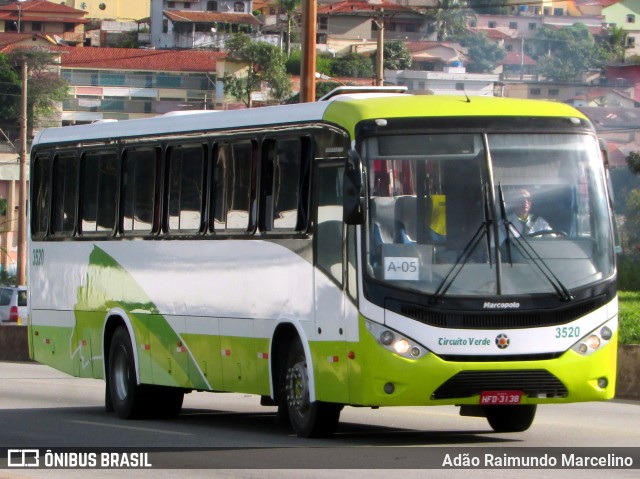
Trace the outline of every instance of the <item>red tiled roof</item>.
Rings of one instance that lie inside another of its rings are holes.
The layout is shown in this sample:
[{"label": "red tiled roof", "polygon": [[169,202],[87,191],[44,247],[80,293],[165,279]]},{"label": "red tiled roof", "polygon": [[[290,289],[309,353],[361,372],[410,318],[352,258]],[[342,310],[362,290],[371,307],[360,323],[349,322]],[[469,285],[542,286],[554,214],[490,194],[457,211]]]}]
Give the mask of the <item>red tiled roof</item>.
[{"label": "red tiled roof", "polygon": [[186,22],[187,23],[226,23],[237,24],[260,25],[261,23],[257,18],[250,14],[244,13],[228,13],[214,12],[192,11],[164,11],[162,14],[174,23]]},{"label": "red tiled roof", "polygon": [[[64,17],[53,17],[49,15],[45,16],[41,16],[25,15],[24,14],[19,17],[22,22],[32,22],[55,23],[66,23],[85,24],[89,22],[89,20],[84,18]],[[17,16],[12,12],[4,12],[0,11],[0,20],[8,20],[17,21]]]},{"label": "red tiled roof", "polygon": [[489,39],[496,40],[501,40],[513,38],[513,36],[509,34],[499,30],[490,28],[482,29],[484,28],[477,28],[473,29],[470,29],[471,31],[486,34]]},{"label": "red tiled roof", "polygon": [[455,46],[448,42],[428,41],[414,41],[410,42],[405,42],[406,47],[409,53],[416,53],[420,52],[434,48],[440,47],[447,48],[455,50],[459,50],[461,48],[459,46]]},{"label": "red tiled roof", "polygon": [[413,13],[417,15],[422,15],[421,13],[411,8],[391,2],[383,0],[379,3],[370,3],[366,1],[354,0],[356,1],[344,1],[318,7],[317,12],[319,14],[359,14],[361,15],[367,13],[376,14],[382,7],[385,12],[406,13]]},{"label": "red tiled roof", "polygon": [[[47,42],[52,44],[56,43],[52,39],[47,36],[42,34],[30,33],[2,32],[0,35],[0,52],[8,52],[16,48],[23,48],[26,46],[30,46],[29,43],[35,43],[35,40],[39,40],[42,42]],[[36,45],[40,45],[42,43],[36,43]]]},{"label": "red tiled roof", "polygon": [[58,46],[51,49],[61,51],[62,68],[110,69],[119,70],[157,71],[190,72],[215,72],[217,61],[226,57],[226,53],[200,50],[148,50],[124,48],[101,48],[95,47],[75,48]]},{"label": "red tiled roof", "polygon": [[499,63],[501,65],[537,65],[537,62],[527,55],[521,56],[521,52],[517,51],[509,51]]},{"label": "red tiled roof", "polygon": [[31,0],[27,2],[17,2],[3,6],[0,6],[0,11],[12,11],[17,12],[19,5],[23,15],[27,12],[54,13],[57,14],[76,14],[76,15],[89,13],[88,12],[69,7],[65,5],[51,2],[44,0]]}]

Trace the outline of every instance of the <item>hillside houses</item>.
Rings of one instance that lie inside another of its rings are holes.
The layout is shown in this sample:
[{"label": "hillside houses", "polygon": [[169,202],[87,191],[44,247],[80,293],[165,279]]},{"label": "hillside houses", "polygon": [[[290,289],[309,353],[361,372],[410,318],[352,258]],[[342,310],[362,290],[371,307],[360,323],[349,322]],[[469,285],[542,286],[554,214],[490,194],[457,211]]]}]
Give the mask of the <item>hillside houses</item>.
[{"label": "hillside houses", "polygon": [[[636,54],[636,35],[640,35],[640,9],[633,0],[575,0],[510,3],[498,14],[480,13],[467,9],[459,12],[468,31],[484,35],[504,52],[504,57],[495,63],[494,69],[481,74],[465,71],[470,59],[468,48],[450,39],[438,41],[442,27],[433,14],[436,1],[381,0],[373,3],[361,0],[322,0],[318,3],[316,42],[318,50],[337,56],[353,53],[372,56],[377,48],[378,35],[383,28],[385,42],[401,40],[411,55],[412,65],[409,70],[385,73],[385,82],[404,84],[418,91],[429,90],[435,93],[497,95],[547,99],[570,102],[594,88],[616,90],[635,99],[640,97],[640,71],[631,60]],[[114,1],[109,3],[68,1],[63,5],[43,0],[27,0],[23,2],[0,0],[0,38],[12,32],[39,35],[46,41],[67,46],[90,47],[104,43],[85,32],[85,27],[100,28],[101,22],[116,30],[118,24],[126,24],[128,29],[150,27],[149,31],[140,31],[138,38],[154,50],[192,51],[196,59],[202,51],[220,52],[223,57],[225,37],[241,31],[254,37],[282,47],[287,14],[277,0],[152,0],[144,7],[135,2]],[[586,25],[590,33],[605,40],[613,29],[622,29],[624,36],[624,55],[601,72],[594,71],[577,82],[550,82],[540,74],[530,42],[542,27],[559,28],[577,23]],[[163,99],[161,94],[155,98],[160,103],[149,106],[148,100],[122,95],[106,95],[125,99],[125,103],[85,98],[80,92],[87,87],[138,88],[139,80],[133,77],[147,75],[144,65],[151,56],[146,53],[137,56],[136,75],[114,63],[101,68],[100,80],[109,68],[116,69],[111,78],[119,78],[117,85],[80,84],[76,80],[89,74],[69,73],[74,67],[64,68],[76,54],[63,58],[63,73],[71,82],[71,97],[65,104],[63,117],[70,122],[99,118],[100,114],[130,117],[160,113],[169,107],[187,104],[214,107],[224,95],[217,80],[210,81],[208,89],[186,95],[171,92],[173,100]],[[200,73],[175,72],[175,60],[167,60],[167,64],[158,66],[158,71],[173,75],[196,75]],[[289,12],[293,18],[294,42],[300,39],[299,12]],[[430,77],[445,81],[442,88],[429,88]],[[117,58],[103,48],[90,57]],[[102,110],[105,105],[120,105],[122,112]],[[217,66],[210,64],[207,73],[213,79]],[[85,65],[90,70],[91,62]]]}]

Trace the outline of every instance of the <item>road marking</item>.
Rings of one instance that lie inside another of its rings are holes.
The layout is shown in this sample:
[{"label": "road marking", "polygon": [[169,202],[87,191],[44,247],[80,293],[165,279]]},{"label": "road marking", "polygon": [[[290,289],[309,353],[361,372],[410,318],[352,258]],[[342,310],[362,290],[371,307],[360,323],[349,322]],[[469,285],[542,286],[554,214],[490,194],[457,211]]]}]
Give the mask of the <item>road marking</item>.
[{"label": "road marking", "polygon": [[157,429],[121,425],[111,424],[100,422],[84,421],[76,420],[72,420],[69,422],[80,424],[95,426],[111,427],[113,428],[128,429],[132,430],[150,432],[168,434],[188,436],[193,436],[193,433],[187,433]]}]

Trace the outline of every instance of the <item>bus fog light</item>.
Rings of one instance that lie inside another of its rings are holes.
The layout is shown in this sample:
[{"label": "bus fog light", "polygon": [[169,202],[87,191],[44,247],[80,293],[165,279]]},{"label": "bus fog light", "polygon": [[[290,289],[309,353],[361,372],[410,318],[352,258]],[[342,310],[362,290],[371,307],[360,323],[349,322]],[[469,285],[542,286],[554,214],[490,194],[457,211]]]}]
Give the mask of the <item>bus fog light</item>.
[{"label": "bus fog light", "polygon": [[587,345],[584,343],[580,343],[580,344],[578,347],[578,351],[583,354],[587,353],[589,349]]},{"label": "bus fog light", "polygon": [[379,339],[380,343],[386,346],[390,345],[394,341],[395,337],[393,333],[389,330],[385,330],[380,336]]},{"label": "bus fog light", "polygon": [[420,348],[416,347],[412,347],[414,348],[411,348],[411,356],[415,357],[419,357],[421,353],[421,352]]},{"label": "bus fog light", "polygon": [[608,385],[608,379],[605,377],[600,377],[597,382],[599,387],[603,389],[607,387]]},{"label": "bus fog light", "polygon": [[388,394],[392,394],[395,390],[395,387],[393,383],[386,383],[384,386],[384,392]]},{"label": "bus fog light", "polygon": [[603,340],[607,341],[611,339],[613,334],[612,330],[609,327],[605,326],[601,329],[600,334]]},{"label": "bus fog light", "polygon": [[393,346],[393,349],[399,354],[405,355],[411,348],[411,346],[407,340],[406,339],[403,339],[396,341]]}]

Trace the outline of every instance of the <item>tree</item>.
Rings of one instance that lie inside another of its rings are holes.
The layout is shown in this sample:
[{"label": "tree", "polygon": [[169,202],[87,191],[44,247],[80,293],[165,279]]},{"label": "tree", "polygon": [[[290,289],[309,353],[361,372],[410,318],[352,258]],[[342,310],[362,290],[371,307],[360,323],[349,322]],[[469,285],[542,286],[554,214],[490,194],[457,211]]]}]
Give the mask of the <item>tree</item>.
[{"label": "tree", "polygon": [[[640,243],[640,190],[636,187],[630,190],[626,197],[626,202],[624,206],[625,219],[624,226],[624,235],[629,244],[633,245]],[[637,177],[640,173],[640,152],[633,151],[628,154],[626,158],[628,169]]]},{"label": "tree", "polygon": [[333,63],[332,72],[332,76],[342,77],[365,78],[372,77],[374,74],[374,70],[372,61],[369,57],[355,53],[349,53],[349,54],[336,58]]},{"label": "tree", "polygon": [[627,164],[632,173],[636,175],[640,175],[640,152],[633,151],[628,154],[626,158]]},{"label": "tree", "polygon": [[640,189],[633,189],[629,194],[627,198],[626,207],[627,213],[625,218],[624,227],[627,240],[630,245],[634,245],[640,243]]},{"label": "tree", "polygon": [[29,76],[27,87],[27,122],[28,136],[32,138],[34,125],[43,126],[52,126],[52,120],[55,121],[56,115],[60,110],[59,104],[68,97],[68,82],[59,76],[58,72],[53,68],[57,63],[52,53],[45,50],[15,50],[9,54],[9,63],[18,71],[23,60],[27,62]]},{"label": "tree", "polygon": [[493,0],[489,1],[485,0],[469,0],[468,2],[470,7],[478,14],[487,14],[508,15],[510,12],[510,2],[507,0]]},{"label": "tree", "polygon": [[574,25],[557,29],[546,26],[539,29],[532,41],[534,48],[533,57],[537,60],[539,73],[548,79],[564,81],[574,80],[590,69],[602,67],[609,57],[609,52],[595,41],[585,24],[574,24]]},{"label": "tree", "polygon": [[252,108],[252,91],[259,90],[263,81],[270,86],[270,93],[273,98],[280,101],[288,98],[291,94],[291,84],[286,72],[284,55],[278,48],[266,42],[253,42],[247,34],[238,34],[226,41],[226,48],[228,52],[228,58],[247,64],[246,76],[224,75],[223,80],[225,92],[242,101],[248,108]]},{"label": "tree", "polygon": [[[316,67],[315,71],[329,76],[331,75],[334,58],[331,54],[324,52],[319,52],[316,56]],[[292,49],[291,55],[286,60],[286,70],[289,75],[301,75],[301,61],[302,53],[300,48]]]},{"label": "tree", "polygon": [[293,15],[295,11],[301,3],[301,0],[279,0],[279,5],[285,12],[286,17],[287,21],[286,44],[286,54],[289,58],[291,51],[291,35]]},{"label": "tree", "polygon": [[466,30],[465,0],[437,0],[437,4],[435,8],[427,13],[427,18],[435,23],[438,41],[443,41],[452,36],[458,35]]},{"label": "tree", "polygon": [[410,68],[412,63],[411,55],[408,50],[405,43],[400,41],[392,41],[388,42],[385,42],[383,50],[383,65],[385,70],[405,70]]},{"label": "tree", "polygon": [[[316,93],[315,100],[318,100],[333,90],[341,86],[341,84],[334,81],[328,80],[330,81],[321,81],[316,83]],[[289,99],[284,103],[291,104],[296,104],[300,103],[300,95],[301,94],[297,93]]]},{"label": "tree", "polygon": [[19,75],[13,67],[8,57],[4,54],[0,54],[0,118],[8,120],[17,118],[19,115],[21,88],[21,84]]},{"label": "tree", "polygon": [[618,61],[624,63],[627,46],[627,32],[622,27],[612,26],[608,33],[607,39],[608,45],[611,50],[611,60]]},{"label": "tree", "polygon": [[496,68],[497,64],[505,55],[505,51],[494,42],[490,41],[484,33],[474,33],[469,31],[464,34],[457,37],[461,45],[467,47],[469,60],[466,66],[467,71],[473,73],[484,73],[491,72]]}]

